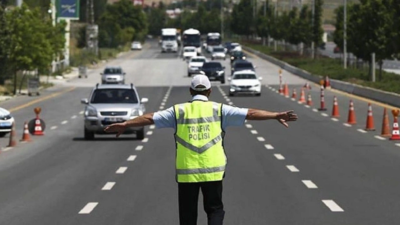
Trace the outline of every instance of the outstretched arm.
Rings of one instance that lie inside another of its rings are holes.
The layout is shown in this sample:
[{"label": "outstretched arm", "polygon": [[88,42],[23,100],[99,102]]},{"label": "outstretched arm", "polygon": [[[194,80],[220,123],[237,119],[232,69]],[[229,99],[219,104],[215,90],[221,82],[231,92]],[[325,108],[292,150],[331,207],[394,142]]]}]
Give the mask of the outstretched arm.
[{"label": "outstretched arm", "polygon": [[265,110],[255,109],[249,109],[247,114],[246,117],[247,120],[264,120],[275,119],[279,121],[280,123],[286,127],[289,125],[285,122],[296,121],[298,117],[297,116],[294,112],[293,110],[282,112],[270,112]]},{"label": "outstretched arm", "polygon": [[155,113],[148,113],[130,120],[126,121],[122,123],[115,123],[108,126],[103,130],[108,133],[113,133],[117,132],[117,134],[116,136],[118,137],[124,132],[126,128],[131,127],[138,127],[145,126],[149,125],[154,124],[153,115]]}]

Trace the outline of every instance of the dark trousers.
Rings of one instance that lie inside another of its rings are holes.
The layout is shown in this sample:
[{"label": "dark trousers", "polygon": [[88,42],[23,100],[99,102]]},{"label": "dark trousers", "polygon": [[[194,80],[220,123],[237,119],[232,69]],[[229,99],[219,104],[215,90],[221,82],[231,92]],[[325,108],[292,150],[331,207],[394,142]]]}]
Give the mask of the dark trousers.
[{"label": "dark trousers", "polygon": [[204,209],[207,214],[208,220],[208,225],[222,225],[224,217],[225,212],[223,208],[222,197],[222,181],[216,181],[212,182],[190,183],[178,183],[179,207],[179,213],[180,225],[197,225],[198,205],[199,190],[201,189],[203,196],[203,201]]}]

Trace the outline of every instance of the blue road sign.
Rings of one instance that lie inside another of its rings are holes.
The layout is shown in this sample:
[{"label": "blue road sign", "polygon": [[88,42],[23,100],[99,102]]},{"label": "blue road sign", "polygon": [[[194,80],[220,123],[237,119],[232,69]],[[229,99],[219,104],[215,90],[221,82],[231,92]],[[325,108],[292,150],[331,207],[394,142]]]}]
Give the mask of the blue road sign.
[{"label": "blue road sign", "polygon": [[79,19],[79,0],[57,0],[57,17],[60,19]]}]

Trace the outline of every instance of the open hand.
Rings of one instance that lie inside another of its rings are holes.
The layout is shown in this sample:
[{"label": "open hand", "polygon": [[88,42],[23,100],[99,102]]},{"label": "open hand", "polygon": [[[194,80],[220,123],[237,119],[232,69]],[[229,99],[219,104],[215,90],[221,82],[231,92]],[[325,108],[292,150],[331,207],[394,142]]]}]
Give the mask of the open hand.
[{"label": "open hand", "polygon": [[298,118],[296,113],[295,115],[293,110],[289,110],[291,111],[280,112],[276,117],[276,118],[280,123],[286,127],[288,127],[288,124],[285,122],[296,121]]},{"label": "open hand", "polygon": [[106,133],[113,133],[117,132],[116,137],[119,137],[125,130],[125,123],[115,123],[113,124],[112,124],[106,127],[104,130]]}]

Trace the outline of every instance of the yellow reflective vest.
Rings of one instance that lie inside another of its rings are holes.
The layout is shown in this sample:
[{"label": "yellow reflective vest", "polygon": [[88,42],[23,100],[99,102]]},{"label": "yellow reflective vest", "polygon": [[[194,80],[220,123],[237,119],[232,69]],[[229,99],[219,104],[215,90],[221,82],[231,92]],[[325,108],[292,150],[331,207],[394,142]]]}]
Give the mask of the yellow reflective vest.
[{"label": "yellow reflective vest", "polygon": [[176,171],[177,181],[181,183],[219,181],[223,179],[226,163],[227,161],[223,146],[223,140],[224,132],[221,126],[221,111],[222,105],[218,103],[206,101],[196,101],[175,105],[174,107],[177,127],[176,128],[175,138],[177,151],[176,158]]}]

